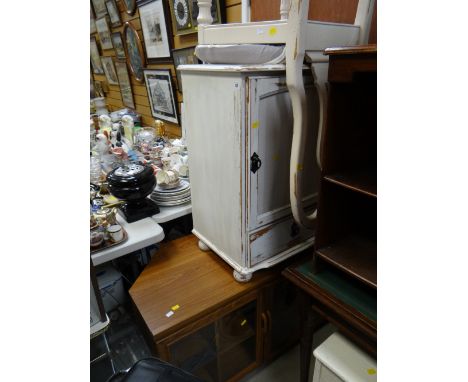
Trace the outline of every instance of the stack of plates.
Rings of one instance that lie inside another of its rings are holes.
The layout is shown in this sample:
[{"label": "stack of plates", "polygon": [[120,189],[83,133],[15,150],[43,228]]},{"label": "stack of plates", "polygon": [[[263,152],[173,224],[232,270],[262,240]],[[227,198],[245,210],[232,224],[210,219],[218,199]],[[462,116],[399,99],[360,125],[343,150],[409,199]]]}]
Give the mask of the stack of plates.
[{"label": "stack of plates", "polygon": [[151,195],[150,198],[160,206],[175,206],[190,202],[191,198],[190,189],[190,184],[187,180],[180,179],[179,185],[176,187],[170,189],[164,188],[159,185],[156,186]]}]

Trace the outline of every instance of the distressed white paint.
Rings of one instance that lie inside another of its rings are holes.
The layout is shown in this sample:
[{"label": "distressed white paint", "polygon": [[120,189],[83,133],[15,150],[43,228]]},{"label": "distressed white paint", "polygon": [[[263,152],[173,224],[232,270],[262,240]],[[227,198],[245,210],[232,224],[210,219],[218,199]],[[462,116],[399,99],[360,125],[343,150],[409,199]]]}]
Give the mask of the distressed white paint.
[{"label": "distressed white paint", "polygon": [[197,0],[199,11],[197,18],[197,22],[199,26],[202,25],[208,25],[212,24],[213,20],[211,13],[212,0]]},{"label": "distressed white paint", "polygon": [[243,264],[245,231],[243,230],[245,217],[242,207],[245,203],[245,195],[243,195],[242,160],[245,143],[244,133],[245,81],[242,76],[235,73],[223,73],[223,75],[214,75],[208,72],[185,71],[181,65],[182,81],[187,87],[184,91],[184,106],[186,117],[190,122],[186,130],[189,156],[193,223],[195,229],[202,235],[206,236],[219,251],[229,253],[237,264]]},{"label": "distressed white paint", "polygon": [[[307,227],[312,227],[316,216],[316,212],[308,216],[304,212],[302,204],[302,169],[304,161],[305,143],[307,136],[307,116],[305,112],[306,103],[305,92],[302,80],[302,67],[305,51],[320,51],[330,46],[347,45],[353,45],[367,42],[371,17],[374,5],[374,0],[360,0],[358,6],[354,25],[311,21],[307,20],[309,4],[309,0],[282,0],[280,7],[281,21],[217,25],[205,25],[199,33],[199,44],[280,43],[286,43],[286,63],[287,83],[292,100],[294,119],[294,131],[291,151],[290,172],[290,196],[293,215],[298,223]],[[320,133],[325,122],[326,94],[325,84],[328,65],[321,60],[317,62],[312,60],[311,66],[318,90],[320,105]],[[318,144],[317,153],[317,160],[320,165],[320,153]],[[317,139],[321,140],[321,133]]]},{"label": "distressed white paint", "polygon": [[282,20],[286,20],[288,17],[289,10],[291,5],[291,0],[281,0],[280,7],[280,17]]},{"label": "distressed white paint", "polygon": [[[289,173],[289,162],[291,151],[293,117],[291,103],[284,75],[280,77],[250,77],[249,140],[250,152],[258,154],[262,161],[262,168],[255,173],[250,173],[249,182],[250,195],[249,204],[250,217],[249,222],[249,228],[254,229],[291,214],[288,183]],[[305,170],[309,176],[305,178],[304,188],[308,204],[315,201],[318,193],[319,171],[314,159],[315,145],[317,139],[318,121],[314,116],[318,113],[311,113],[308,128],[311,132],[308,137]],[[309,76],[307,104],[307,110],[317,111],[318,103],[316,93]]]},{"label": "distressed white paint", "polygon": [[246,23],[250,22],[250,0],[242,0],[241,3],[241,19],[242,23]]},{"label": "distressed white paint", "polygon": [[371,23],[375,4],[375,0],[360,0],[357,8],[355,20],[354,24],[360,27],[359,44],[365,44],[368,42]]},{"label": "distressed white paint", "polygon": [[[226,261],[239,273],[247,275],[259,269],[271,266],[312,245],[313,231],[291,236],[292,215],[288,203],[288,170],[292,115],[290,102],[285,84],[284,71],[276,74],[260,71],[239,71],[237,66],[225,66],[209,72],[206,65],[184,65],[179,67],[184,87],[184,108],[186,117],[190,122],[187,127],[187,142],[190,159],[193,224],[193,232],[198,238]],[[250,172],[250,158],[255,147],[266,157],[262,158],[262,165],[255,175]],[[285,150],[278,159],[286,166],[280,166],[267,147],[272,147]],[[272,233],[260,236],[258,244],[250,237],[264,227]],[[317,195],[319,170],[315,165],[315,181],[311,182],[312,194]],[[262,104],[267,98],[277,106],[274,114],[269,113],[270,106]],[[275,191],[269,189],[271,184],[275,184],[276,193],[282,197],[278,200],[272,199]],[[259,118],[259,127],[252,129],[252,118]],[[311,107],[317,108],[317,99],[311,96]],[[252,188],[252,178],[258,186],[259,192]],[[313,141],[309,150],[313,157],[315,150]],[[259,224],[260,213],[265,220]],[[317,128],[317,121],[315,121],[315,135]],[[272,234],[275,240],[270,240]]]}]

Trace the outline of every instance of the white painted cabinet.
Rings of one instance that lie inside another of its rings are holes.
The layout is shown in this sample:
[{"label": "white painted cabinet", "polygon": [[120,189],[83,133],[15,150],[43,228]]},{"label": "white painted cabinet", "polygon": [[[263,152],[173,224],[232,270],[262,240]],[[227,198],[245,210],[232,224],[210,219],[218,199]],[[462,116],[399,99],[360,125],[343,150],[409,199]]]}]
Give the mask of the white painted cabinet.
[{"label": "white painted cabinet", "polygon": [[[218,254],[234,268],[236,278],[248,281],[253,271],[273,265],[312,245],[314,231],[299,228],[293,221],[289,204],[289,165],[293,123],[291,103],[285,82],[284,70],[280,66],[270,67],[277,70],[262,71],[234,66],[208,65],[180,65],[184,91],[184,116],[189,154],[192,195],[193,232],[202,242],[201,247],[208,247]],[[308,92],[310,133],[304,171],[307,175],[305,187],[306,202],[312,207],[317,198],[319,173],[315,159],[318,118],[313,111],[318,110],[318,102],[313,85],[308,84]]]}]

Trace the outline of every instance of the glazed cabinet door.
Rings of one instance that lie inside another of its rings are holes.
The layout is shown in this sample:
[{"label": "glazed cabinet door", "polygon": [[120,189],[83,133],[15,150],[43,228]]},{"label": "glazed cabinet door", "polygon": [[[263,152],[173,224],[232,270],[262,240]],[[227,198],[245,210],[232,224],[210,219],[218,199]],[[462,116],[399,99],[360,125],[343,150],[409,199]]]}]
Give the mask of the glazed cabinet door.
[{"label": "glazed cabinet door", "polygon": [[301,332],[300,297],[299,290],[291,283],[284,278],[265,289],[265,313],[267,317],[267,331],[264,343],[264,357],[265,361],[271,360],[288,349],[299,341]]},{"label": "glazed cabinet door", "polygon": [[169,362],[209,382],[219,382],[236,380],[259,365],[261,360],[261,343],[262,339],[259,335],[259,314],[257,292],[248,299],[234,303],[209,316],[213,319],[207,323],[206,318],[190,325],[190,329],[185,328],[163,342],[162,346]]},{"label": "glazed cabinet door", "polygon": [[[250,171],[248,193],[249,191],[249,227],[251,231],[291,214],[289,191],[289,168],[291,149],[293,120],[292,107],[284,76],[276,77],[249,77],[248,133],[248,141],[247,160]],[[318,113],[313,112],[318,109],[318,102],[313,84],[308,80],[306,87],[308,102],[310,131],[308,135],[304,169],[309,176],[305,177],[304,192],[309,205],[316,200],[318,190],[319,172],[315,157],[318,122]]]}]

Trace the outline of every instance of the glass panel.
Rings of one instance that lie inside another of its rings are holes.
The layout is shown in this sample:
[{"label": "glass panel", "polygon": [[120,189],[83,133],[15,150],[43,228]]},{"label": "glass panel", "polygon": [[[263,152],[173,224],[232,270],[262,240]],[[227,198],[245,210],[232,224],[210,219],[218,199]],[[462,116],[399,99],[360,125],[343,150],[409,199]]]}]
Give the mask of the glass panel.
[{"label": "glass panel", "polygon": [[296,287],[287,281],[275,284],[272,294],[273,302],[270,307],[271,311],[271,340],[272,352],[274,353],[281,350],[285,347],[292,344],[299,339],[301,327],[300,322],[300,304],[299,293]]},{"label": "glass panel", "polygon": [[225,381],[232,377],[256,361],[256,337],[249,337],[251,338],[219,354],[219,364],[220,380]]},{"label": "glass panel", "polygon": [[[208,369],[217,368],[216,361],[216,348],[214,330],[214,324],[211,324],[183,338],[169,347],[169,351],[171,356],[171,363],[183,369],[196,375],[205,375],[208,371]],[[215,381],[218,379],[209,379]],[[216,373],[214,373],[214,377],[216,377]]]},{"label": "glass panel", "polygon": [[256,331],[256,302],[254,301],[237,310],[226,315],[216,322],[218,348],[220,352],[226,351],[240,343],[252,337],[255,337]]}]

